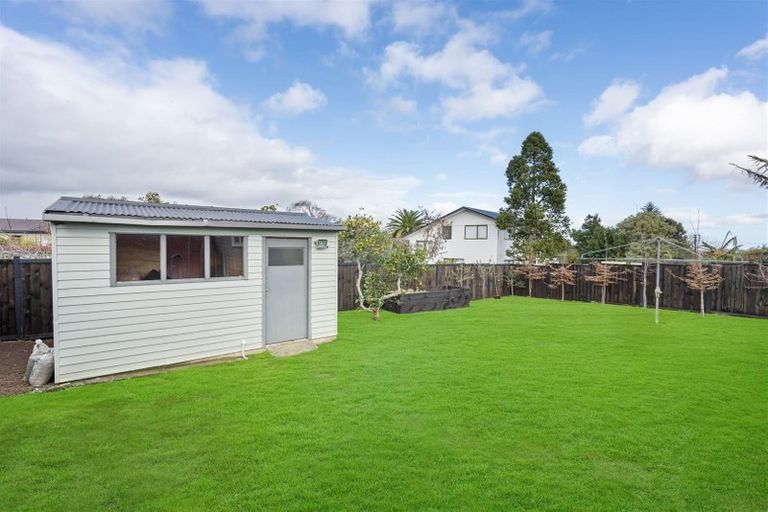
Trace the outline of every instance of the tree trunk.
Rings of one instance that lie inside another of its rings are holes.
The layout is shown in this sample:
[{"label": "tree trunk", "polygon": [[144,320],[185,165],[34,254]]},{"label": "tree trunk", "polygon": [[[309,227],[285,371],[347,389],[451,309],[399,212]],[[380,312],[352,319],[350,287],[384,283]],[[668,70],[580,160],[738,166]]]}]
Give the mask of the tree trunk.
[{"label": "tree trunk", "polygon": [[358,304],[361,309],[366,309],[364,302],[364,298],[362,288],[362,278],[363,274],[362,267],[360,260],[357,260],[357,266],[356,287],[358,295]]},{"label": "tree trunk", "polygon": [[605,304],[606,294],[606,284],[603,284],[602,288],[601,297],[601,304]]},{"label": "tree trunk", "polygon": [[533,297],[532,296],[532,280],[530,279],[528,280],[528,284],[529,298]]},{"label": "tree trunk", "polygon": [[564,283],[562,283],[561,286],[561,301],[564,301],[565,299],[565,292]]},{"label": "tree trunk", "polygon": [[704,297],[705,293],[703,285],[700,291],[700,312],[702,316],[705,316],[705,312]]}]

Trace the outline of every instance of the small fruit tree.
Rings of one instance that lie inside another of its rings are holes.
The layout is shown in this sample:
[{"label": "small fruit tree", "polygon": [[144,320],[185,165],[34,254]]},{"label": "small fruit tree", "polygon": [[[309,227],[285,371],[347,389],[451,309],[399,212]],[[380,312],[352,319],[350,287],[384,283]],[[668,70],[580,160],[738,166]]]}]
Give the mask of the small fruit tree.
[{"label": "small fruit tree", "polygon": [[418,279],[425,267],[427,258],[425,251],[417,249],[413,251],[406,242],[394,239],[383,230],[381,224],[370,216],[359,214],[348,218],[344,221],[345,229],[339,235],[340,259],[355,262],[357,266],[356,285],[359,307],[372,313],[374,319],[378,320],[381,307],[387,299],[403,293],[403,283],[407,286],[419,286]]},{"label": "small fruit tree", "polygon": [[357,264],[356,284],[358,303],[362,309],[366,309],[362,286],[364,271],[367,267],[378,263],[386,251],[391,242],[391,238],[382,229],[381,224],[370,216],[363,214],[358,214],[348,217],[343,223],[345,229],[339,233],[339,258],[343,261],[351,261]]},{"label": "small fruit tree", "polygon": [[512,271],[524,277],[528,283],[528,293],[529,297],[532,297],[532,290],[533,282],[536,281],[543,280],[547,274],[546,268],[542,266],[529,263],[525,265],[516,268]]},{"label": "small fruit tree", "polygon": [[556,267],[550,267],[550,281],[549,288],[555,288],[560,287],[561,291],[561,301],[565,301],[565,286],[574,286],[576,282],[576,272],[571,269],[572,265],[561,265]]},{"label": "small fruit tree", "polygon": [[683,277],[673,276],[685,283],[689,289],[699,291],[700,305],[700,315],[705,316],[705,308],[704,299],[706,291],[711,290],[718,289],[723,280],[720,270],[720,266],[714,265],[707,267],[701,261],[687,265],[686,272]]},{"label": "small fruit tree", "polygon": [[614,270],[610,265],[597,262],[598,263],[593,263],[594,275],[590,276],[585,276],[585,280],[589,282],[595,283],[601,286],[601,304],[605,304],[607,286],[625,279],[620,277],[624,272]]}]

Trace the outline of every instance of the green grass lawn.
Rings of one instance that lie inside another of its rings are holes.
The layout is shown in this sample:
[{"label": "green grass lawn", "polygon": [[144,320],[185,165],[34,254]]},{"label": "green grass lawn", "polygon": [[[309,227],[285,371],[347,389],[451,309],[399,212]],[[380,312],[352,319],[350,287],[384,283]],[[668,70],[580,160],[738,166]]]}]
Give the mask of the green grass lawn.
[{"label": "green grass lawn", "polygon": [[586,509],[597,510],[767,510],[768,500],[768,321],[664,311],[659,327],[653,324],[653,311],[627,307],[517,298],[473,302],[469,309],[398,316],[385,313],[377,324],[362,312],[341,312],[338,340],[311,353],[279,360],[264,354],[242,361],[180,369],[154,376],[0,399],[0,509],[125,510],[191,509],[390,510]]}]

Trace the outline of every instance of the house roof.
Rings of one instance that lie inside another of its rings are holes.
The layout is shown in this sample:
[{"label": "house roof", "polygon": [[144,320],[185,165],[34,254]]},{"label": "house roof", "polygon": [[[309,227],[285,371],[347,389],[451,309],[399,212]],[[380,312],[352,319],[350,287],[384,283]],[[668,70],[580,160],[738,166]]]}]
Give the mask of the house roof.
[{"label": "house roof", "polygon": [[38,219],[29,219],[3,218],[0,221],[0,232],[16,234],[44,234],[49,232],[48,222]]},{"label": "house roof", "polygon": [[56,222],[82,222],[175,225],[225,227],[248,227],[331,230],[342,230],[341,226],[328,221],[311,217],[305,213],[293,212],[267,212],[259,210],[209,206],[163,203],[156,203],[94,198],[62,197],[44,210],[44,219]]},{"label": "house roof", "polygon": [[458,209],[451,213],[451,214],[463,209],[469,210],[492,219],[496,219],[499,214],[499,211],[493,211],[485,210],[477,208],[463,206]]}]

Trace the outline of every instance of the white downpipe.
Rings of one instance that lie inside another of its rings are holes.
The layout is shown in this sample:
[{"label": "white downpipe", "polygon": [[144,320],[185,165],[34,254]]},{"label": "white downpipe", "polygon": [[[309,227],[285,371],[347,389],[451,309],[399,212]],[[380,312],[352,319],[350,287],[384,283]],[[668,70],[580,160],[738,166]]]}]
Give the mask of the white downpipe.
[{"label": "white downpipe", "polygon": [[246,342],[247,341],[243,340],[241,342],[241,351],[242,359],[247,360],[248,358],[245,353],[245,348]]}]

